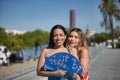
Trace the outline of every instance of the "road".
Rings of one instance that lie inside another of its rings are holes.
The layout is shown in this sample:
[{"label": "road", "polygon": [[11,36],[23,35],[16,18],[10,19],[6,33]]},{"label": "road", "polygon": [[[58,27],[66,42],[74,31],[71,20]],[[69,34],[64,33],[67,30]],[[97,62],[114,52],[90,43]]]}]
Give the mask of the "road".
[{"label": "road", "polygon": [[120,49],[104,49],[101,54],[97,55],[92,61],[90,67],[90,69],[89,74],[91,78],[91,80],[120,80]]}]

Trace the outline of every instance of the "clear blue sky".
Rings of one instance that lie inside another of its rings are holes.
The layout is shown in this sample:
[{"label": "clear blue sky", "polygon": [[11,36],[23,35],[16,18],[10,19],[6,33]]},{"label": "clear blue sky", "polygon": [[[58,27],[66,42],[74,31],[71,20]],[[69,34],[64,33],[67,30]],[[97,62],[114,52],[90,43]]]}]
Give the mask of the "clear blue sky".
[{"label": "clear blue sky", "polygon": [[100,23],[102,20],[102,14],[101,14],[99,9],[98,6],[100,4],[100,0],[0,0],[0,26],[5,28],[6,29],[10,30],[14,29],[19,30],[32,31],[36,29],[41,29],[45,31],[50,31],[50,30],[54,25],[59,24],[60,24],[68,28],[69,28],[70,25],[69,20],[69,13],[71,9],[75,9],[76,11],[76,26],[82,29],[85,31],[88,25],[89,30],[93,30],[98,33],[104,31],[104,28],[101,28]]}]

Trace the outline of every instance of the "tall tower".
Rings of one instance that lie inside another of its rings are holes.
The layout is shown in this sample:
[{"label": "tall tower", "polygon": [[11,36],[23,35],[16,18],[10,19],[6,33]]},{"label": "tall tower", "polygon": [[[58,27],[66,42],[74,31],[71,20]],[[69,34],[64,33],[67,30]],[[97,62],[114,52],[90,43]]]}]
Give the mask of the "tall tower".
[{"label": "tall tower", "polygon": [[75,17],[76,17],[75,13],[75,9],[71,9],[70,12],[70,29],[77,27],[76,26],[76,22],[75,19],[76,21]]}]

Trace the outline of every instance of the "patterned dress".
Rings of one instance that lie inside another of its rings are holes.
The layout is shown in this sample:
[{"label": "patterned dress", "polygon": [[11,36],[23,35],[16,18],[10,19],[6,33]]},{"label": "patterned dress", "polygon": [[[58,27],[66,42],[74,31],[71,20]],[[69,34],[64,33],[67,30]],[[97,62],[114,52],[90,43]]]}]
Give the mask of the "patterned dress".
[{"label": "patterned dress", "polygon": [[50,76],[49,78],[48,76],[48,80],[74,80],[76,79],[72,76],[71,75],[68,79],[59,77]]}]

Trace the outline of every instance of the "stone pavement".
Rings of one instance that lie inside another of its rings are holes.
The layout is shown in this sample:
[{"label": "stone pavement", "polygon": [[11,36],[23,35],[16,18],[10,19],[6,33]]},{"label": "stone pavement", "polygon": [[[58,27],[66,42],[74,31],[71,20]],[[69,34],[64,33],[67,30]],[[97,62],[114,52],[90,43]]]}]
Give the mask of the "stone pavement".
[{"label": "stone pavement", "polygon": [[36,66],[31,68],[30,68],[21,72],[19,72],[15,74],[2,78],[0,78],[0,80],[48,80],[47,77],[37,76],[36,71]]},{"label": "stone pavement", "polygon": [[30,72],[21,76],[11,79],[12,80],[48,80],[47,77],[43,77],[39,76],[36,75],[36,71],[31,71],[33,72]]},{"label": "stone pavement", "polygon": [[91,63],[90,68],[89,74],[91,78],[91,80],[120,80],[120,49],[104,49],[101,54],[97,55],[98,56],[94,58]]}]

